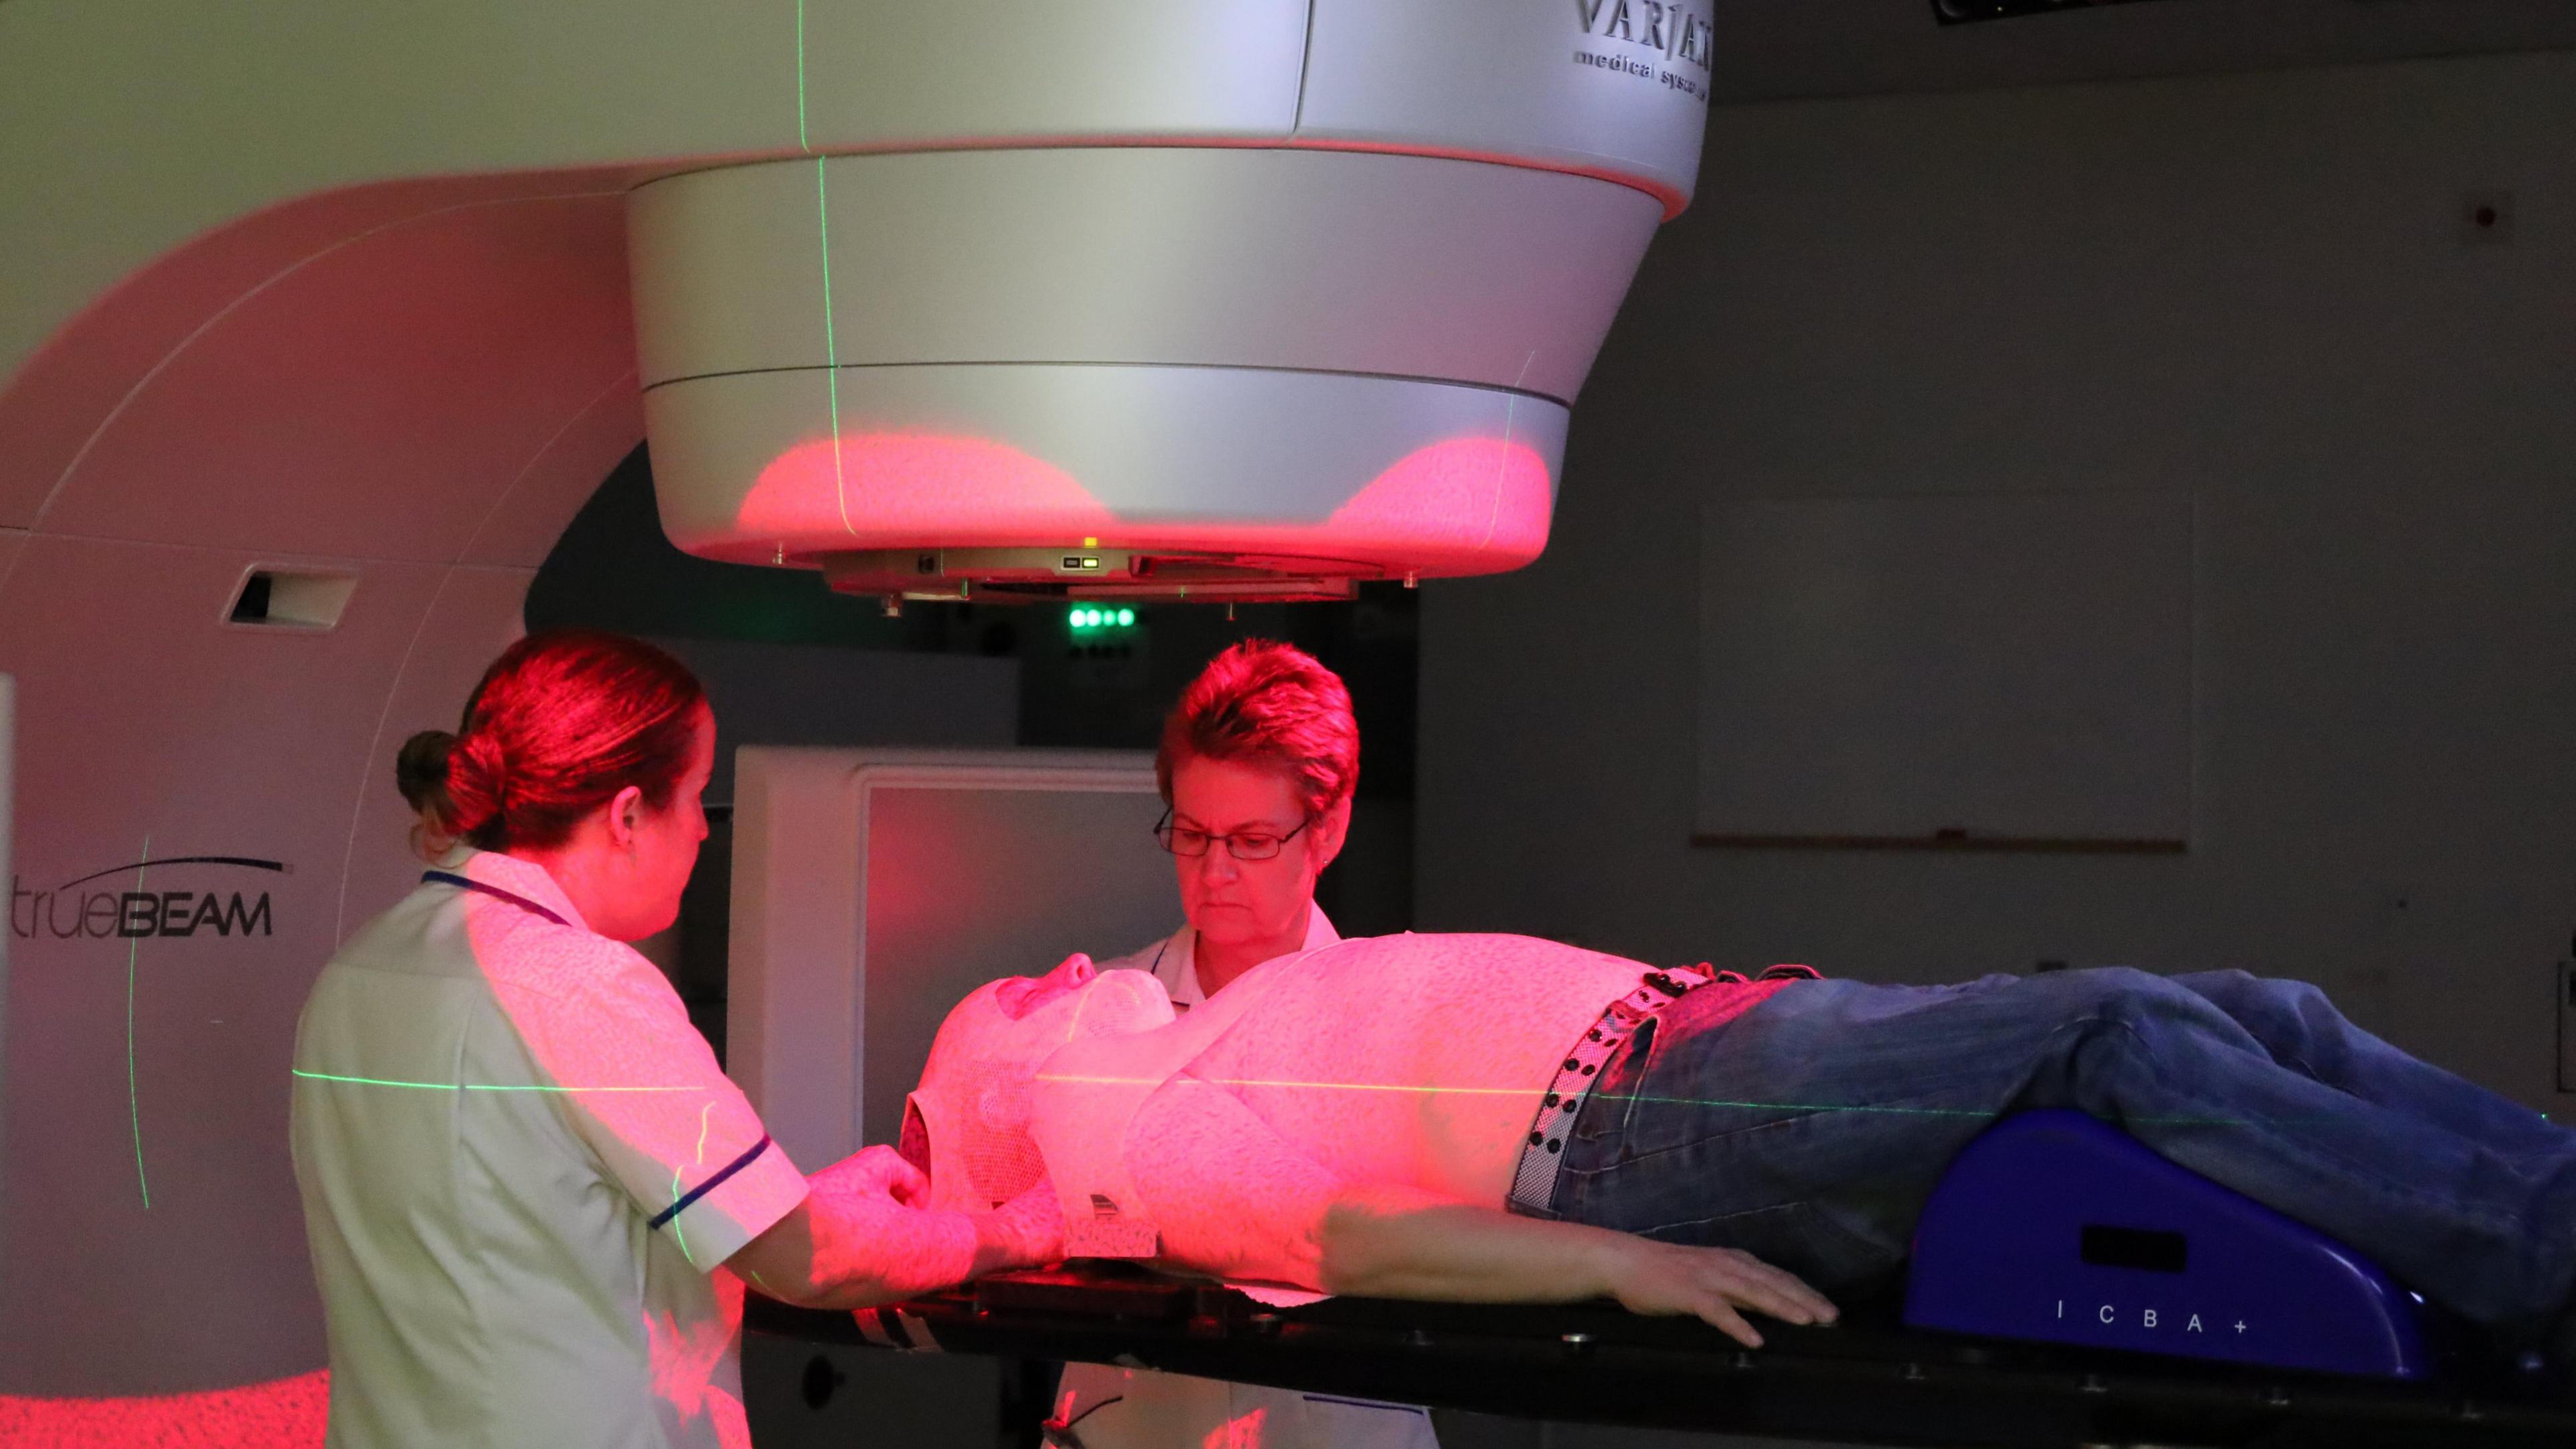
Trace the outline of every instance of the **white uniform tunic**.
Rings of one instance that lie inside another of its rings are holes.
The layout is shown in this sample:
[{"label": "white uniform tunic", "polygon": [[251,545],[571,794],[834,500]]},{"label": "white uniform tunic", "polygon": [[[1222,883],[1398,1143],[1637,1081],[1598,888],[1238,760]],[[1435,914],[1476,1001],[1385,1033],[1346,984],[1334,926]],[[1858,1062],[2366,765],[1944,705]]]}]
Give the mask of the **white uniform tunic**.
[{"label": "white uniform tunic", "polygon": [[[1067,1427],[1050,1432],[1053,1440],[1093,1449],[1438,1449],[1430,1415],[1422,1408],[1087,1363],[1068,1363],[1059,1387],[1054,1421]],[[1185,925],[1171,937],[1130,955],[1097,964],[1101,968],[1151,971],[1164,985],[1175,1007],[1183,1012],[1207,1000],[1196,970],[1194,929]],[[1320,907],[1311,906],[1303,952],[1333,944],[1341,939]]]},{"label": "white uniform tunic", "polygon": [[[1183,1013],[1207,999],[1195,966],[1195,929],[1185,924],[1169,938],[1113,960],[1096,962],[1097,969],[1137,969],[1151,972],[1162,982],[1175,1008]],[[1319,906],[1310,903],[1307,929],[1300,953],[1338,943],[1342,939]]]},{"label": "white uniform tunic", "polygon": [[292,1151],[330,1339],[330,1448],[719,1449],[750,1444],[741,1409],[737,1342],[743,1285],[716,1266],[803,1201],[806,1184],[723,1073],[662,974],[632,949],[591,932],[544,868],[503,854],[470,853],[451,870],[472,885],[432,881],[360,931],[323,970],[300,1019],[291,1114]]}]

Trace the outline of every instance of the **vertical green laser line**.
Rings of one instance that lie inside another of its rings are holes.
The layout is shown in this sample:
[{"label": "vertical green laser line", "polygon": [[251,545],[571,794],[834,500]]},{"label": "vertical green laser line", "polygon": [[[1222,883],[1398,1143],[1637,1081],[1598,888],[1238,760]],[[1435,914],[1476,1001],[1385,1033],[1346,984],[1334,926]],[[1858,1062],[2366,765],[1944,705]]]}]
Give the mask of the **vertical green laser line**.
[{"label": "vertical green laser line", "polygon": [[[711,1100],[702,1106],[700,1131],[696,1152],[696,1165],[702,1169],[705,1163],[705,1145],[713,1104]],[[684,1258],[694,1264],[686,1246],[684,1233],[680,1219],[676,1216],[670,1221],[675,1241]],[[683,1169],[675,1169],[671,1192],[674,1204],[678,1203],[682,1195]]]},{"label": "vertical green laser line", "polygon": [[842,454],[841,432],[837,406],[837,352],[831,286],[831,263],[828,238],[828,201],[825,177],[826,158],[817,156],[818,214],[820,230],[825,332],[827,351],[827,383],[830,411],[832,448],[838,505],[845,531],[854,533],[848,517]]},{"label": "vertical green laser line", "polygon": [[797,111],[800,148],[811,154],[811,148],[807,136],[805,9],[804,0],[798,0],[796,11],[797,71]]},{"label": "vertical green laser line", "polygon": [[[853,532],[848,515],[837,394],[837,367],[836,332],[831,294],[831,263],[828,238],[828,200],[824,158],[816,155],[818,204],[827,363],[827,385],[837,505],[846,532]],[[806,38],[806,12],[804,0],[797,0],[796,19],[797,59],[797,113],[800,149],[812,156],[808,124]]]},{"label": "vertical green laser line", "polygon": [[[126,1026],[129,1078],[129,1098],[139,1185],[144,1207],[149,1211],[150,1203],[139,1124],[139,1091],[137,1083],[135,1048],[135,1002],[136,970],[141,936],[130,937]],[[149,860],[150,835],[146,835],[138,865],[137,888],[141,892]]]}]

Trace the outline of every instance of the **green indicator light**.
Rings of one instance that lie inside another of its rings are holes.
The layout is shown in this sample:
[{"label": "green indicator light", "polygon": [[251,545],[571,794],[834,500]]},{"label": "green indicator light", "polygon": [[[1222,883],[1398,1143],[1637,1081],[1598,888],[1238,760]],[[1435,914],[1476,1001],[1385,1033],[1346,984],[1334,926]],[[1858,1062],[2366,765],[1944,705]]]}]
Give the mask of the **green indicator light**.
[{"label": "green indicator light", "polygon": [[1135,621],[1135,612],[1131,609],[1122,608],[1118,613],[1117,622],[1122,626],[1132,626]]}]

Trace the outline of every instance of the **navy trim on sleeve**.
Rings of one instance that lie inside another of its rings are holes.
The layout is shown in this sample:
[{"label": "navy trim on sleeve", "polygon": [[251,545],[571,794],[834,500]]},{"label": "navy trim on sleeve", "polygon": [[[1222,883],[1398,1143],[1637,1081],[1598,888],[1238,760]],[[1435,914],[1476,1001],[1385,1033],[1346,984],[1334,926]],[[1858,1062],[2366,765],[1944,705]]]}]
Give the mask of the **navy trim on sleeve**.
[{"label": "navy trim on sleeve", "polygon": [[509,891],[451,872],[432,870],[423,874],[423,883],[440,883],[483,893],[516,905],[557,925],[570,927],[570,923],[555,911]]},{"label": "navy trim on sleeve", "polygon": [[772,1145],[772,1139],[765,1135],[755,1145],[694,1189],[687,1193],[649,1221],[648,1230],[658,1230],[688,1207],[747,1167]]}]

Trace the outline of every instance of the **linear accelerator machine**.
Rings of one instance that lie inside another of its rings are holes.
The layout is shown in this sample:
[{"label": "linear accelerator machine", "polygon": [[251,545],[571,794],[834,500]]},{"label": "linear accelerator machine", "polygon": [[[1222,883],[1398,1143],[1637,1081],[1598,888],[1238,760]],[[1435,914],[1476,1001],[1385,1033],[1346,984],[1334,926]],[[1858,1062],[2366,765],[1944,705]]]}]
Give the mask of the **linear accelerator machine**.
[{"label": "linear accelerator machine", "polygon": [[820,571],[836,587],[887,596],[1340,597],[1360,579],[1465,574],[1521,565],[1543,546],[1569,407],[1656,226],[1688,200],[1705,123],[1706,7],[1497,0],[1471,7],[1367,0],[575,0],[418,5],[278,0],[250,12],[163,0],[12,0],[0,12],[0,665],[17,682],[19,793],[6,992],[0,1396],[95,1400],[266,1383],[319,1368],[325,1355],[284,1137],[292,1024],[319,962],[418,875],[386,766],[407,732],[446,721],[519,620],[531,573],[612,467],[646,437],[671,538],[705,557]]},{"label": "linear accelerator machine", "polygon": [[[814,570],[842,591],[901,598],[1334,598],[1363,580],[1467,575],[1526,564],[1545,542],[1569,409],[1655,228],[1689,201],[1704,125],[1710,37],[1705,0],[1054,0],[268,4],[257,15],[167,0],[17,1],[0,23],[0,672],[16,680],[17,805],[0,1088],[0,1397],[94,1405],[278,1383],[324,1363],[284,1132],[292,1023],[317,964],[416,875],[386,771],[396,741],[448,716],[518,621],[532,571],[614,463],[649,437],[664,526],[706,558]],[[1685,1331],[1578,1311],[1470,1313],[1349,1304],[1243,1315],[1202,1289],[1118,1277],[999,1286],[873,1322],[972,1322],[996,1351],[1115,1356],[1524,1412],[1753,1425],[1741,1405],[1922,1392],[1907,1438],[1987,1434],[1994,1404],[2029,1393],[2125,1412],[2142,1383],[2175,1383],[2258,1429],[2327,1399],[2246,1381],[2064,1372],[1908,1334],[1743,1359]],[[860,1098],[772,1093],[780,1073],[832,1073],[880,1022],[938,1015],[857,973],[817,988],[845,1008],[821,1048],[737,1037],[737,1065],[772,1114],[838,1113],[838,1134],[780,1130],[804,1167],[855,1144]],[[2511,1434],[2540,1409],[2443,1411],[2444,1393],[2363,1387],[2336,1401]],[[1660,1399],[1609,1392],[1641,1369],[1734,1387]],[[2049,1421],[2061,1441],[2094,1435],[2113,1416]],[[737,904],[737,930],[794,925]],[[782,996],[759,1019],[820,1018]],[[1837,1426],[1773,1413],[1784,1433]]]}]

